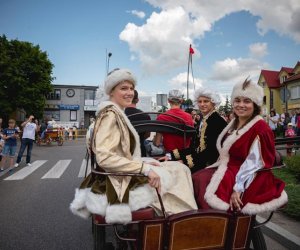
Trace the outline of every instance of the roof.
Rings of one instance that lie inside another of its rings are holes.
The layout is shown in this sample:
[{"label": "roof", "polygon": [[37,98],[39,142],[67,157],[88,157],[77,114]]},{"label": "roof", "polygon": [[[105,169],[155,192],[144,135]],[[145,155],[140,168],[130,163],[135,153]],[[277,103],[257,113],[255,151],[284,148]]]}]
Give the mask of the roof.
[{"label": "roof", "polygon": [[295,68],[286,67],[282,67],[280,71],[280,72],[283,71],[287,72],[288,74],[292,74],[294,69]]},{"label": "roof", "polygon": [[281,87],[278,75],[279,75],[279,71],[263,70],[261,70],[261,74],[263,75],[267,85],[270,88],[277,88]]},{"label": "roof", "polygon": [[300,73],[296,74],[287,78],[285,81],[286,82],[288,82],[300,79]]}]

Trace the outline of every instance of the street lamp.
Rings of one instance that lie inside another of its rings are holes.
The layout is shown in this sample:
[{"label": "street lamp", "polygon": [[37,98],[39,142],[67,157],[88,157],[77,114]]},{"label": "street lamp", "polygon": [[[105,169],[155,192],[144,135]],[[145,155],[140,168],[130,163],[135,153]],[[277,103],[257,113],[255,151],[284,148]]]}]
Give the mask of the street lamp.
[{"label": "street lamp", "polygon": [[109,71],[109,64],[110,58],[112,55],[112,54],[110,51],[107,55],[106,53],[106,58],[107,62],[106,69],[107,73],[106,71],[107,75]]}]

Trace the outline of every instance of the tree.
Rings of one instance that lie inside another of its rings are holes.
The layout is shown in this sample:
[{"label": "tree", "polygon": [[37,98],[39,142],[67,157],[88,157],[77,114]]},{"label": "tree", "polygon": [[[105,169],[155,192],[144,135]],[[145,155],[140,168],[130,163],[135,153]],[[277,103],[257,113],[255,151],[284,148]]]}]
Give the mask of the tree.
[{"label": "tree", "polygon": [[221,105],[219,108],[219,112],[223,112],[225,114],[229,114],[232,110],[232,106],[228,99],[228,96],[226,96],[226,98],[225,105]]},{"label": "tree", "polygon": [[45,95],[53,90],[51,83],[53,79],[52,74],[53,65],[49,59],[46,52],[41,51],[38,45],[34,45],[28,42],[13,40],[9,41],[5,35],[0,36],[0,116],[4,117],[12,113],[18,109],[23,109],[28,114],[33,114],[38,118],[42,118],[45,102]]}]

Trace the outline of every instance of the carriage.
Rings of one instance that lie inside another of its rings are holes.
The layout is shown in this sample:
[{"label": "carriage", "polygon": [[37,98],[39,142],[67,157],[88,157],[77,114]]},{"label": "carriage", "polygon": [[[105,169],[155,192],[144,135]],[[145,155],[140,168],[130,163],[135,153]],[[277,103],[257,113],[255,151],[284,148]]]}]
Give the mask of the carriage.
[{"label": "carriage", "polygon": [[44,133],[43,138],[42,135],[38,135],[38,137],[36,141],[38,146],[40,146],[43,144],[50,145],[53,143],[51,142],[56,142],[58,146],[62,146],[64,141],[63,133],[63,129],[61,128],[55,128],[49,129],[48,127]]},{"label": "carriage", "polygon": [[[267,249],[263,235],[260,228],[271,219],[273,212],[271,212],[269,217],[262,223],[257,223],[255,215],[246,215],[237,211],[227,212],[214,209],[203,209],[193,210],[171,215],[166,214],[160,194],[156,191],[161,207],[162,215],[157,216],[153,208],[149,207],[132,212],[132,222],[126,225],[114,224],[107,224],[103,216],[96,214],[92,214],[92,228],[94,244],[94,249],[134,249],[161,250],[166,249],[170,250],[193,249],[252,249]],[[194,135],[195,131],[193,127],[187,126],[181,118],[177,117],[179,121],[178,123],[165,122],[153,120],[132,122],[134,126],[139,133],[148,131],[155,132],[164,132],[180,134],[183,136],[185,142],[187,137]],[[94,165],[92,159],[91,170],[92,174],[97,176],[136,176],[143,177],[143,174],[129,173],[112,173],[99,171]],[[273,169],[284,167],[280,154],[276,152],[276,157]],[[114,236],[112,240],[108,240],[108,233]],[[149,114],[158,114],[152,112]],[[261,171],[269,171],[265,169]]]}]

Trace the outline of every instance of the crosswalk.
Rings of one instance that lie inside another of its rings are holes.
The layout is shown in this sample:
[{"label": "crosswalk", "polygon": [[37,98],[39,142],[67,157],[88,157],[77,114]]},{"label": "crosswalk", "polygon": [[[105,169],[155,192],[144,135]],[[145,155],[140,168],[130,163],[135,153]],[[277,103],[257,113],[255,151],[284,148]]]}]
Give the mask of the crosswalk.
[{"label": "crosswalk", "polygon": [[[14,169],[14,170],[9,176],[2,180],[7,181],[23,180],[28,177],[41,167],[44,166],[47,161],[48,160],[37,160],[32,163],[32,166],[26,167],[24,167],[20,169]],[[41,179],[57,179],[62,177],[62,176],[66,171],[70,165],[72,161],[71,159],[66,159],[64,160],[58,160],[55,164],[55,165],[50,168],[47,173],[42,176]],[[83,159],[81,163],[80,169],[78,174],[78,178],[84,178],[86,171],[88,175],[91,171],[91,169],[90,160],[88,163],[88,167],[86,159]],[[86,169],[87,166],[87,171]]]}]

